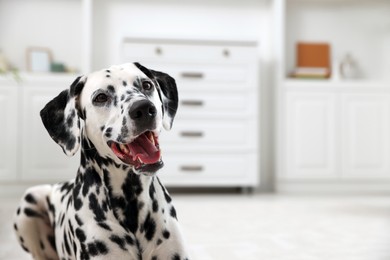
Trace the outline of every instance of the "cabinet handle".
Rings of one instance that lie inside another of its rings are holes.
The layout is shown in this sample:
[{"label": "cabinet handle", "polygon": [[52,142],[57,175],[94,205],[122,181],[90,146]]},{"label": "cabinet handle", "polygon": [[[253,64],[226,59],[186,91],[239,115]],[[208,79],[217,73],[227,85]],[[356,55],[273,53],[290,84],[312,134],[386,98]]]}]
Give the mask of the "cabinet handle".
[{"label": "cabinet handle", "polygon": [[230,53],[229,49],[225,49],[223,50],[223,54],[227,59],[230,55]]},{"label": "cabinet handle", "polygon": [[198,173],[203,171],[204,169],[204,167],[199,165],[188,165],[184,166],[181,166],[180,169],[182,172],[194,173]]},{"label": "cabinet handle", "polygon": [[204,105],[204,102],[201,100],[184,100],[180,102],[182,103],[181,104],[185,106],[195,106],[199,107]]},{"label": "cabinet handle", "polygon": [[179,134],[183,137],[197,138],[200,138],[204,136],[204,133],[199,131],[184,131]]},{"label": "cabinet handle", "polygon": [[163,52],[161,47],[156,47],[155,51],[156,55],[162,55]]},{"label": "cabinet handle", "polygon": [[184,78],[198,79],[202,79],[204,76],[204,74],[200,72],[183,72],[182,74],[181,72],[181,77]]}]

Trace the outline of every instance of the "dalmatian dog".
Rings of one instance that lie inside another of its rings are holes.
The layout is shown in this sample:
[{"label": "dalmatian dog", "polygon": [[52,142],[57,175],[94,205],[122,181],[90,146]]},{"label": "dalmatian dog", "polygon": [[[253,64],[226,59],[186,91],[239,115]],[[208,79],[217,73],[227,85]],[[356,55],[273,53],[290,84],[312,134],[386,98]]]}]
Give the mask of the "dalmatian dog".
[{"label": "dalmatian dog", "polygon": [[148,69],[136,62],[115,66],[79,77],[65,90],[47,104],[41,111],[41,117],[44,125],[51,137],[63,150],[66,155],[73,156],[81,146],[81,162],[75,180],[53,185],[43,185],[30,188],[25,192],[15,216],[14,230],[23,249],[31,254],[34,259],[58,259],[62,260],[75,259],[105,259],[184,260],[188,258],[177,220],[177,215],[170,196],[156,174],[163,164],[159,141],[159,134],[163,128],[170,130],[178,107],[178,96],[175,80],[167,74]]}]

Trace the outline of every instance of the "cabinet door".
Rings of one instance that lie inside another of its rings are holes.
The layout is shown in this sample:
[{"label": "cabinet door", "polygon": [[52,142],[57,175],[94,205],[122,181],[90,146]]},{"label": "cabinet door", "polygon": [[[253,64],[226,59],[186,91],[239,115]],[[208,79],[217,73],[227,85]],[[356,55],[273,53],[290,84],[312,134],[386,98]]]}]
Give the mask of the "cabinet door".
[{"label": "cabinet door", "polygon": [[288,93],[286,109],[285,113],[286,117],[286,128],[284,129],[286,154],[286,163],[284,171],[285,178],[320,178],[335,177],[336,175],[336,134],[336,115],[335,111],[336,101],[336,96],[333,94],[312,94]]},{"label": "cabinet door", "polygon": [[16,180],[18,176],[17,175],[17,168],[18,128],[17,124],[18,116],[18,107],[17,86],[7,86],[5,87],[0,87],[0,120],[1,124],[0,131],[0,180]]},{"label": "cabinet door", "polygon": [[386,94],[344,94],[342,100],[343,134],[343,171],[344,177],[390,177],[390,95]]},{"label": "cabinet door", "polygon": [[53,141],[44,127],[40,117],[40,111],[46,104],[49,101],[59,94],[63,87],[55,87],[51,86],[44,87],[26,86],[23,91],[23,126],[22,130],[23,144],[23,151],[22,156],[23,160],[22,175],[22,180],[55,181],[63,181],[75,177],[77,170],[77,165],[79,162],[78,155],[70,158],[65,155],[60,147]]}]

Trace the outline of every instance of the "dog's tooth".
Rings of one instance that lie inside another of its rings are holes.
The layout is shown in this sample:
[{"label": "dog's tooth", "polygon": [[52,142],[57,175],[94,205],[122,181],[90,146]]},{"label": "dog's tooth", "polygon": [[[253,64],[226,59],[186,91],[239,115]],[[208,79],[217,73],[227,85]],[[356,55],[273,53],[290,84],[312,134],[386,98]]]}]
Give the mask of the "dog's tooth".
[{"label": "dog's tooth", "polygon": [[152,132],[148,132],[148,139],[150,140],[153,145],[155,145],[154,137]]},{"label": "dog's tooth", "polygon": [[127,154],[129,153],[129,151],[127,147],[123,144],[120,144],[120,147],[123,152]]}]

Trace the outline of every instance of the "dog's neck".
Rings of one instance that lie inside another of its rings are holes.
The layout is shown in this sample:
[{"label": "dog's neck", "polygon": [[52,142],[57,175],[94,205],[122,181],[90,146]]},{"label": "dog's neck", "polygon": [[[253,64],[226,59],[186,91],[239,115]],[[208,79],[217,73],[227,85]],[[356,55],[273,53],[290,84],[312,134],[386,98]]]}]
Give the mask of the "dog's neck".
[{"label": "dog's neck", "polygon": [[87,138],[83,138],[81,150],[81,163],[75,183],[76,190],[85,197],[88,196],[90,187],[97,186],[99,190],[95,193],[100,194],[97,200],[103,211],[112,209],[116,219],[120,219],[120,224],[134,233],[140,228],[139,223],[141,221],[140,211],[147,210],[155,212],[164,208],[156,209],[156,207],[162,207],[162,205],[157,205],[157,196],[164,196],[168,205],[171,200],[166,190],[157,177],[151,177],[135,174],[130,166],[118,164],[109,158],[102,157],[92,143]]}]

